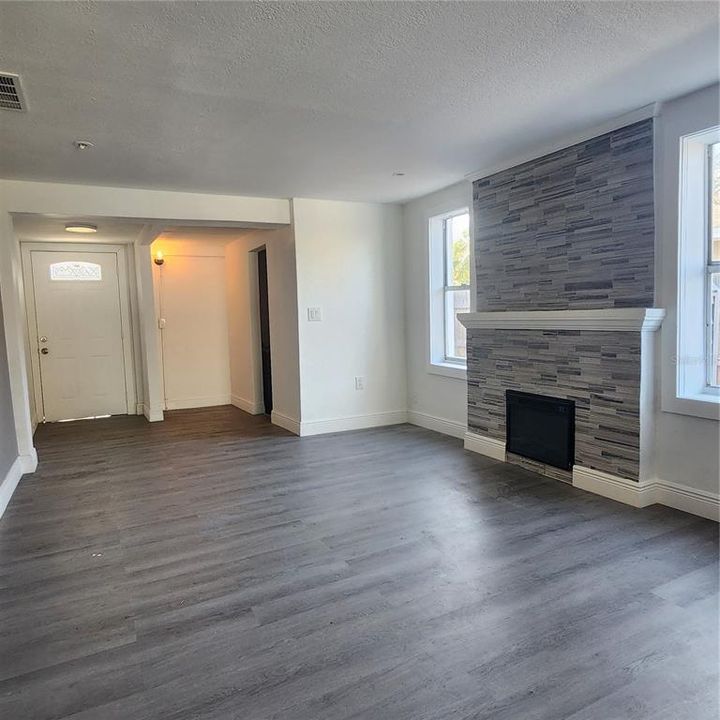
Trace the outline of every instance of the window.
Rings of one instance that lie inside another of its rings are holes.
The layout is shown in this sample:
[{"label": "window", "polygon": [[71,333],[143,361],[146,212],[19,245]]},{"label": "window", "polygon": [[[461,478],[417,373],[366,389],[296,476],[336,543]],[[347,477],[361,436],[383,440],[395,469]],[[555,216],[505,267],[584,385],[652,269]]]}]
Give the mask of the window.
[{"label": "window", "polygon": [[64,262],[51,263],[49,272],[51,281],[102,281],[102,270],[100,265],[95,263],[76,261],[68,261]]},{"label": "window", "polygon": [[720,387],[720,142],[708,146],[708,208],[709,220],[707,224],[708,232],[708,258],[706,292],[707,296],[707,304],[706,308],[708,329],[706,337],[707,353],[708,385],[715,388]]},{"label": "window", "polygon": [[720,401],[720,127],[681,137],[679,229],[680,246],[678,276],[678,305],[677,374],[676,397],[680,400],[704,403],[716,403]]},{"label": "window", "polygon": [[457,320],[457,314],[470,312],[470,268],[469,245],[469,213],[464,213],[447,218],[443,222],[445,279],[444,286],[444,317],[445,361],[466,364],[466,330]]},{"label": "window", "polygon": [[448,213],[432,217],[429,224],[430,244],[430,364],[435,371],[440,370],[442,374],[463,377],[466,364],[466,330],[457,319],[457,314],[470,312],[470,218],[468,209],[464,208]]}]

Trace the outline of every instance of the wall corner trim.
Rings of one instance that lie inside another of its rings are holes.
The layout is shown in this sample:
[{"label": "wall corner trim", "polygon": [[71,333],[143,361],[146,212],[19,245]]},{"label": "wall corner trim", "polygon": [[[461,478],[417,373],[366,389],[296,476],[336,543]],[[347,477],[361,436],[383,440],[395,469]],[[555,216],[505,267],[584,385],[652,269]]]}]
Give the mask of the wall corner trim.
[{"label": "wall corner trim", "polygon": [[637,508],[643,508],[655,504],[660,504],[715,521],[720,523],[720,495],[657,478],[645,481],[637,482],[592,469],[576,465],[573,469],[573,486]]},{"label": "wall corner trim", "polygon": [[[0,484],[0,519],[6,509],[15,490],[18,485],[23,474],[33,472],[37,464],[37,457],[34,458],[34,466],[31,455],[17,456]],[[32,469],[24,469],[27,467],[32,467]]]},{"label": "wall corner trim", "polygon": [[407,414],[407,421],[411,424],[464,440],[467,431],[466,424],[439,417],[418,411],[409,410]]},{"label": "wall corner trim", "polygon": [[30,453],[24,455],[20,455],[18,459],[20,461],[21,465],[22,474],[29,474],[36,471],[38,464],[38,458],[36,448],[32,448]]},{"label": "wall corner trim", "polygon": [[231,404],[239,409],[252,415],[259,415],[264,413],[264,406],[262,402],[254,402],[235,394],[231,394]]},{"label": "wall corner trim", "polygon": [[158,422],[164,420],[164,414],[162,410],[157,408],[154,408],[147,404],[142,404],[142,413],[146,418],[150,422]]},{"label": "wall corner trim", "polygon": [[467,432],[464,437],[464,449],[481,454],[494,459],[504,462],[506,458],[505,442],[497,439],[485,436],[472,432]]},{"label": "wall corner trim", "polygon": [[271,414],[271,420],[272,424],[279,426],[298,436],[301,434],[301,425],[299,421],[277,411],[273,410]]}]

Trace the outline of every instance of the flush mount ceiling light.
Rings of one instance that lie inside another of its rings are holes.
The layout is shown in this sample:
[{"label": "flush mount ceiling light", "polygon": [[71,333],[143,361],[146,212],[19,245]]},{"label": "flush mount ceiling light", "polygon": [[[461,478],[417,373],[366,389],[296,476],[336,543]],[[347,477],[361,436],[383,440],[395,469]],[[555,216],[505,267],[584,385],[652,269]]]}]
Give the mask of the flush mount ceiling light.
[{"label": "flush mount ceiling light", "polygon": [[84,140],[77,140],[73,143],[77,150],[87,150],[95,146],[92,142]]},{"label": "flush mount ceiling light", "polygon": [[65,224],[65,229],[67,232],[84,234],[95,233],[97,232],[97,226],[92,224],[86,223],[81,223],[74,222]]}]

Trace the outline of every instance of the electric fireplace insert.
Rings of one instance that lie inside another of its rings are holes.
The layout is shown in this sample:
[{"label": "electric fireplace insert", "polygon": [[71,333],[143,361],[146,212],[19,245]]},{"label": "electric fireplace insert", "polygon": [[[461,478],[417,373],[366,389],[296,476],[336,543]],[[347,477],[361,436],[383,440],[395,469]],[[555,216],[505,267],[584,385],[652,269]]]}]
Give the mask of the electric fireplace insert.
[{"label": "electric fireplace insert", "polygon": [[535,460],[545,464],[567,470],[572,468],[574,461],[575,409],[574,401],[511,390],[506,390],[506,450],[511,453]]}]

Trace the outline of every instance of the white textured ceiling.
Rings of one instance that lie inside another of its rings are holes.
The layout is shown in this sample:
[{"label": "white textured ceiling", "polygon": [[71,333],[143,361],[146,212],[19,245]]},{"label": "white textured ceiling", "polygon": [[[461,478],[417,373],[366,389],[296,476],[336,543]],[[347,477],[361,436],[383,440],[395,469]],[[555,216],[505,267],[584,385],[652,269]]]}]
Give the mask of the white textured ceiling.
[{"label": "white textured ceiling", "polygon": [[[273,196],[297,196],[389,201],[403,200],[445,186],[476,169],[489,166],[638,107],[707,85],[718,80],[718,11],[716,2],[393,2],[389,3],[37,2],[0,3],[0,70],[20,73],[30,110],[25,114],[0,111],[0,177]],[[97,147],[84,153],[72,148],[74,139],[90,139]]]}]

